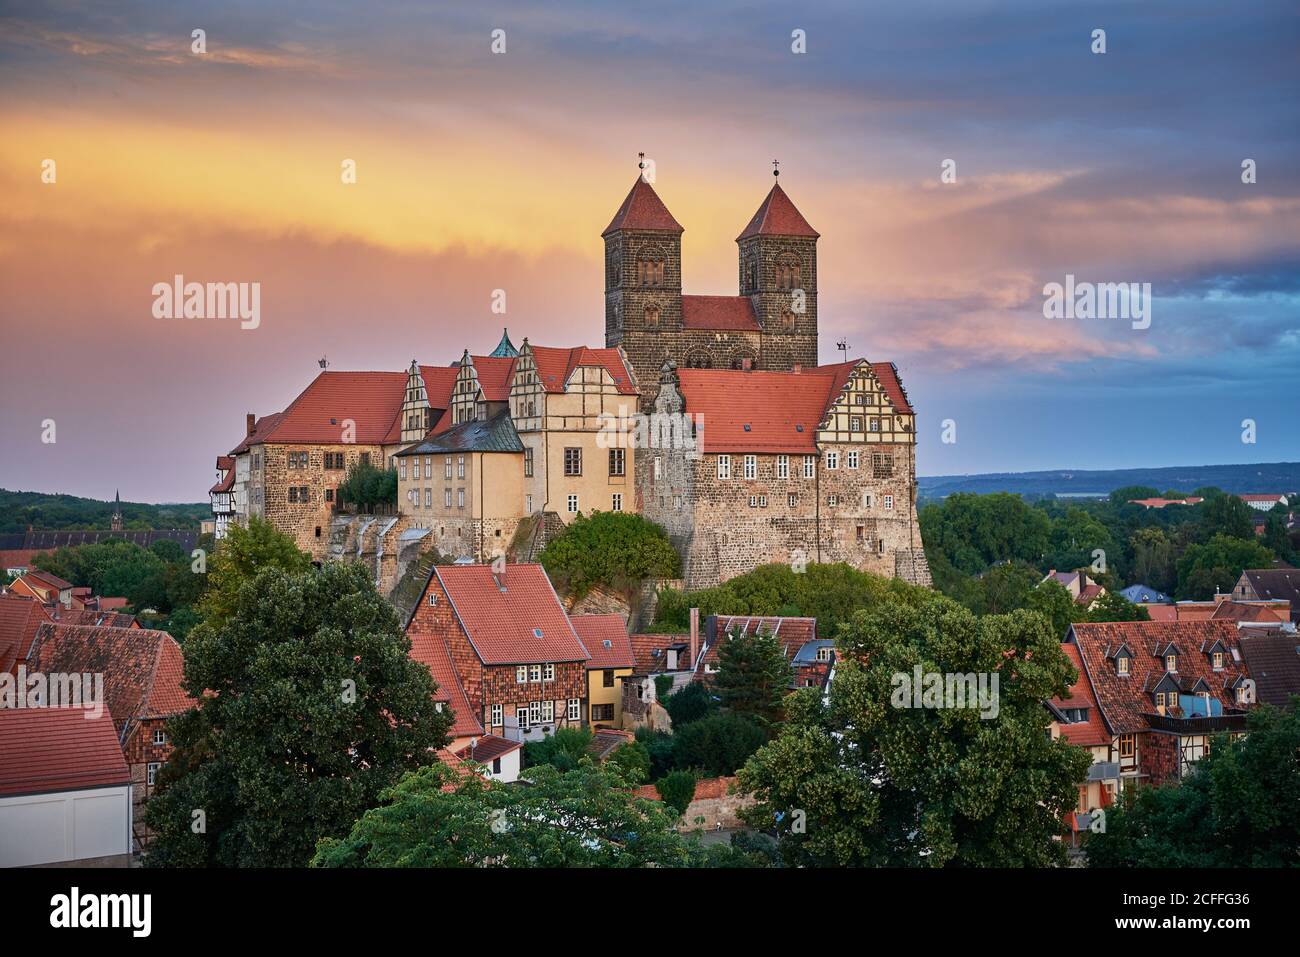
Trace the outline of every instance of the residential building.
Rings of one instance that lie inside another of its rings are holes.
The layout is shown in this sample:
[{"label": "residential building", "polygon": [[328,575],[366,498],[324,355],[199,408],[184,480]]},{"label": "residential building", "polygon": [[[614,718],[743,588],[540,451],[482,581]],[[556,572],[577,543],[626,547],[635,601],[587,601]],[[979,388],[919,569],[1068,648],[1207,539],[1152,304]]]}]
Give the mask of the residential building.
[{"label": "residential building", "polygon": [[1293,697],[1300,695],[1300,646],[1294,633],[1258,633],[1244,630],[1238,633],[1243,664],[1254,683],[1255,701],[1285,710],[1294,707]]},{"label": "residential building", "polygon": [[1089,579],[1086,573],[1082,571],[1059,572],[1052,568],[1042,581],[1054,580],[1061,584],[1070,594],[1076,603],[1090,610],[1096,607],[1097,601],[1106,592],[1103,587]]},{"label": "residential building", "polygon": [[1121,787],[1140,783],[1161,783],[1178,778],[1211,748],[1214,735],[1243,733],[1250,692],[1234,622],[1212,621],[1078,623],[1071,625],[1065,641],[1076,646],[1108,737],[1107,761],[1118,763]]},{"label": "residential building", "polygon": [[48,606],[60,605],[71,610],[73,606],[73,596],[74,586],[56,575],[37,569],[30,569],[9,585],[8,590],[14,595],[28,597]]},{"label": "residential building", "polygon": [[1119,594],[1128,601],[1137,604],[1167,604],[1173,601],[1170,596],[1145,584],[1137,583],[1121,590]]},{"label": "residential building", "polygon": [[1112,805],[1118,794],[1120,767],[1112,755],[1112,736],[1108,733],[1083,665],[1077,644],[1064,643],[1061,650],[1071,661],[1077,672],[1077,677],[1065,698],[1054,698],[1046,704],[1052,716],[1050,731],[1052,739],[1063,738],[1071,744],[1087,749],[1093,760],[1084,781],[1080,782],[1078,802],[1067,818],[1073,845],[1077,847],[1091,826],[1093,814]]},{"label": "residential building", "polygon": [[1183,499],[1168,499],[1159,497],[1133,500],[1129,500],[1129,504],[1136,504],[1148,509],[1153,508],[1159,509],[1174,505],[1182,505],[1191,506],[1199,504],[1205,500],[1201,497],[1189,496]]},{"label": "residential building", "polygon": [[1232,590],[1232,597],[1237,600],[1274,601],[1285,601],[1289,603],[1289,617],[1292,622],[1300,622],[1300,569],[1288,568],[1272,568],[1268,569],[1248,569],[1244,571]]},{"label": "residential building", "polygon": [[622,728],[623,684],[633,673],[636,665],[623,617],[617,614],[596,615],[573,616],[570,620],[589,657],[586,664],[588,680],[588,723],[591,728]]},{"label": "residential building", "polygon": [[1271,493],[1262,494],[1248,493],[1235,496],[1240,499],[1253,509],[1263,512],[1271,511],[1277,504],[1286,507],[1290,504],[1288,498],[1285,494]]},{"label": "residential building", "polygon": [[144,804],[156,789],[158,773],[170,756],[172,749],[166,721],[194,707],[194,701],[182,690],[183,660],[179,644],[165,632],[154,630],[45,623],[39,626],[25,664],[29,671],[65,675],[103,674],[103,691],[122,752],[131,773],[133,809],[132,816],[136,850],[148,843],[149,835],[143,821]]},{"label": "residential building", "polygon": [[818,639],[816,629],[816,619],[806,617],[749,616],[709,616],[705,623],[705,650],[701,660],[699,676],[707,677],[717,673],[720,661],[719,654],[722,641],[733,634],[760,634],[774,636],[792,669],[791,688],[823,687],[835,659],[834,642],[829,639]]},{"label": "residential building", "polygon": [[0,708],[0,838],[0,867],[24,867],[48,865],[88,867],[127,867],[132,850],[132,777],[117,738],[111,714],[105,709],[97,715],[80,709],[37,707],[33,708]]},{"label": "residential building", "polygon": [[435,565],[405,628],[414,645],[418,641],[443,640],[473,716],[486,731],[517,741],[539,739],[560,727],[585,725],[588,691],[586,664],[588,656],[541,565],[506,565],[498,572],[485,565]]}]

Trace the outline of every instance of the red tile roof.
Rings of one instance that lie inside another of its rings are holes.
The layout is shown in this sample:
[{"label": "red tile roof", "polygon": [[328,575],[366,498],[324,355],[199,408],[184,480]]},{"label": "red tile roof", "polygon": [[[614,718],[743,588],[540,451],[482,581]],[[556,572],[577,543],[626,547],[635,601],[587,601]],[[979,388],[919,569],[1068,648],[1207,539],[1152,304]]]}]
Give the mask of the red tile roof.
[{"label": "red tile roof", "polygon": [[1110,739],[1103,722],[1101,712],[1084,669],[1077,645],[1063,643],[1061,648],[1079,673],[1066,699],[1053,699],[1052,704],[1059,709],[1070,708],[1087,708],[1088,721],[1060,725],[1061,734],[1070,743],[1083,747],[1107,745]]},{"label": "red tile roof", "polygon": [[750,299],[744,296],[723,296],[683,295],[681,299],[682,321],[684,329],[709,330],[746,331],[760,332],[761,327]]},{"label": "red tile roof", "polygon": [[[733,631],[748,634],[775,635],[788,660],[792,661],[802,647],[809,641],[816,639],[816,619],[808,617],[742,616],[717,616],[716,631],[718,636],[730,635]],[[705,664],[717,664],[716,640],[704,657]]]},{"label": "red tile roof", "polygon": [[896,366],[892,363],[886,362],[872,362],[871,367],[872,371],[898,414],[915,414],[898,377]]},{"label": "red tile roof", "polygon": [[256,419],[252,434],[246,435],[236,447],[228,455],[235,456],[248,452],[250,444],[271,432],[284,413],[276,412]]},{"label": "red tile roof", "polygon": [[589,655],[587,669],[592,670],[634,668],[636,663],[634,658],[631,644],[622,616],[615,614],[574,616],[570,620]]},{"label": "red tile roof", "polygon": [[[135,617],[129,614],[116,612],[109,608],[103,608],[103,599],[99,609],[92,608],[68,609],[58,607],[47,610],[47,619],[53,623],[69,625],[92,625],[125,628],[130,628],[135,622]],[[121,600],[124,604],[126,599]]]},{"label": "red tile roof", "polygon": [[586,661],[587,654],[542,567],[537,564],[508,564],[500,586],[489,565],[458,565],[434,566],[433,572],[447,593],[457,617],[482,662],[491,665]]},{"label": "red tile roof", "polygon": [[130,783],[131,777],[108,710],[95,717],[91,711],[74,708],[25,708],[21,709],[0,709],[0,796],[47,793],[125,785]]},{"label": "red tile roof", "polygon": [[29,579],[34,583],[43,587],[60,591],[74,588],[72,584],[53,574],[33,567],[20,578]]},{"label": "red tile roof", "polygon": [[1226,620],[1256,622],[1277,622],[1289,620],[1289,614],[1284,611],[1280,613],[1266,605],[1225,600],[1220,603],[1212,616],[1212,620]]},{"label": "red tile roof", "polygon": [[788,372],[681,369],[678,374],[686,411],[703,419],[703,451],[707,453],[749,452],[754,453],[814,453],[816,449],[816,432],[828,408],[834,377],[816,370],[797,373]]},{"label": "red tile roof", "polygon": [[1204,499],[1197,497],[1189,497],[1185,499],[1168,499],[1156,497],[1144,499],[1130,500],[1128,504],[1138,504],[1148,508],[1163,508],[1170,505],[1193,505],[1201,503]]},{"label": "red tile roof", "polygon": [[602,233],[602,237],[619,229],[668,231],[680,234],[684,231],[674,218],[652,187],[639,173],[637,179],[610,223]]},{"label": "red tile roof", "polygon": [[513,357],[486,357],[472,357],[480,388],[483,394],[483,400],[491,402],[501,402],[508,401],[517,358]]},{"label": "red tile roof", "polygon": [[427,666],[438,686],[433,699],[451,707],[455,717],[450,733],[453,738],[484,734],[484,728],[470,704],[452,662],[445,639],[417,633],[410,636],[412,644],[410,658]]},{"label": "red tile roof", "polygon": [[[1201,678],[1205,681],[1211,694],[1218,698],[1225,708],[1236,708],[1235,695],[1229,688],[1234,679],[1246,675],[1235,653],[1238,646],[1237,628],[1232,621],[1178,621],[1174,622],[1117,622],[1072,624],[1070,634],[1079,648],[1080,656],[1107,728],[1111,734],[1134,733],[1148,729],[1143,715],[1156,712],[1153,696],[1156,684],[1166,675],[1164,661],[1159,656],[1171,643],[1177,656],[1177,677],[1181,690],[1187,690]],[[1131,653],[1130,675],[1121,677],[1117,672],[1113,656],[1122,645]],[[1225,651],[1224,670],[1215,673],[1207,651],[1216,641],[1222,642]]]},{"label": "red tile roof", "polygon": [[27,549],[12,549],[0,550],[0,570],[12,568],[26,568],[30,567],[32,559],[37,555],[49,549]]},{"label": "red tile roof", "polygon": [[120,736],[136,720],[171,716],[189,709],[194,703],[179,686],[184,668],[180,646],[166,632],[142,629],[46,624],[39,626],[27,665],[30,670],[66,673],[104,673],[104,697]]},{"label": "red tile roof", "polygon": [[0,673],[13,672],[17,664],[26,658],[39,626],[49,621],[49,614],[42,604],[33,598],[25,596],[7,594],[0,596]]},{"label": "red tile roof", "polygon": [[664,650],[673,645],[689,645],[689,636],[682,634],[633,634],[628,637],[633,652],[636,674],[649,674],[665,670],[666,660]]},{"label": "red tile roof", "polygon": [[1146,608],[1152,621],[1176,621],[1178,617],[1177,609],[1174,605],[1166,604],[1148,604],[1141,606]]},{"label": "red tile roof", "polygon": [[819,235],[798,210],[778,183],[776,182],[746,227],[738,237],[738,241],[754,236],[764,235],[806,237],[817,238]]},{"label": "red tile roof", "polygon": [[597,367],[606,369],[622,394],[638,394],[633,378],[618,349],[614,348],[591,349],[587,347],[563,348],[536,346],[529,344],[543,388],[550,393],[563,393],[570,377],[578,367]]},{"label": "red tile roof", "polygon": [[480,764],[490,765],[492,761],[521,748],[523,742],[518,742],[493,734],[480,734],[472,748],[468,742],[455,753],[462,759],[475,761]]}]

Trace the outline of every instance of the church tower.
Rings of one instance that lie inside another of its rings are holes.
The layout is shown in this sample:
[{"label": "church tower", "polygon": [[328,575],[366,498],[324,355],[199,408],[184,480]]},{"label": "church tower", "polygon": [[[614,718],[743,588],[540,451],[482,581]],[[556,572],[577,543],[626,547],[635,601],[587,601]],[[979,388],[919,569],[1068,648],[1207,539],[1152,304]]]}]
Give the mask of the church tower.
[{"label": "church tower", "polygon": [[115,532],[122,531],[123,527],[123,519],[121,511],[120,494],[120,490],[115,490],[115,497],[114,510],[111,517],[110,524],[110,530]]},{"label": "church tower", "polygon": [[736,241],[739,248],[739,283],[741,295],[750,298],[763,335],[763,369],[788,370],[797,364],[810,368],[818,363],[817,275],[816,246],[819,235],[798,210],[777,181]]},{"label": "church tower", "polygon": [[639,175],[607,228],[602,233],[605,244],[606,347],[622,346],[636,370],[657,369],[665,355],[673,354],[682,325],[681,237],[683,230],[646,179],[644,161]]}]

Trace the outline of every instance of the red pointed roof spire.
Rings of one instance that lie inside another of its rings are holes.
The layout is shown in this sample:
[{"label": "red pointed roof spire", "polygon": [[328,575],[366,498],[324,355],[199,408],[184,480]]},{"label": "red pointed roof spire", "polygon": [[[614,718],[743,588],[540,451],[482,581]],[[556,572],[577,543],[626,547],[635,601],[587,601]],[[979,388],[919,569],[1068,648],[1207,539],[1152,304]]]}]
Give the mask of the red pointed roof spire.
[{"label": "red pointed roof spire", "polygon": [[685,230],[674,218],[645,177],[645,164],[643,159],[639,165],[641,170],[630,191],[608,226],[602,233],[602,237],[614,231],[622,229],[656,230],[681,233]]},{"label": "red pointed roof spire", "polygon": [[[791,201],[778,182],[772,188],[740,236],[737,241],[759,235],[787,236],[819,238],[819,234],[811,226]],[[776,176],[780,171],[773,171]]]}]

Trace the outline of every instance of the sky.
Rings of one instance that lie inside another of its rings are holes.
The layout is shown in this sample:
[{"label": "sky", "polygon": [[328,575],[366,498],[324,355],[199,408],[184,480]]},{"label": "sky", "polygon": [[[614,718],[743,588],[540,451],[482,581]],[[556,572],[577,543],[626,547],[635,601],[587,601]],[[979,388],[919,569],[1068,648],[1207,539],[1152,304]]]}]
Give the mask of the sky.
[{"label": "sky", "polygon": [[[656,190],[683,227],[683,280],[687,294],[736,293],[736,238],[770,187],[777,158],[783,187],[819,233],[820,360],[858,357],[896,363],[917,412],[920,474],[1291,461],[1300,458],[1300,16],[1291,2],[912,1],[906,4],[604,3],[31,3],[8,0],[0,19],[0,487],[142,501],[204,501],[216,459],[242,437],[245,413],[283,410],[329,359],[331,369],[401,369],[490,351],[507,325],[515,343],[603,346],[602,231],[634,181],[639,151],[654,161]],[[179,273],[189,281],[260,282],[261,324],[155,318],[153,286]],[[1044,286],[1076,282],[1151,284],[1150,327],[1117,318],[1045,318]],[[493,290],[507,291],[505,316],[492,313]],[[356,183],[342,182],[343,161],[355,161]],[[1245,159],[1254,160],[1255,183],[1242,182]]]}]

